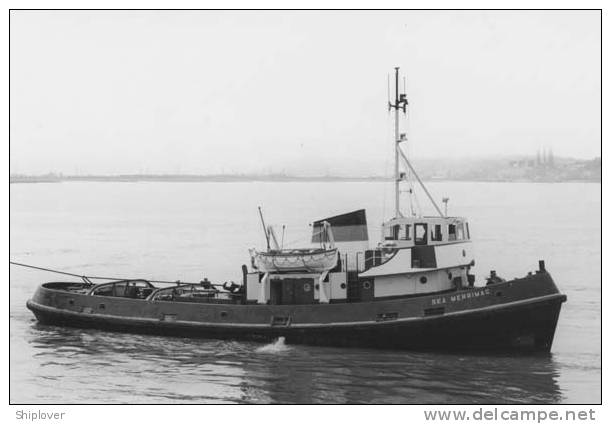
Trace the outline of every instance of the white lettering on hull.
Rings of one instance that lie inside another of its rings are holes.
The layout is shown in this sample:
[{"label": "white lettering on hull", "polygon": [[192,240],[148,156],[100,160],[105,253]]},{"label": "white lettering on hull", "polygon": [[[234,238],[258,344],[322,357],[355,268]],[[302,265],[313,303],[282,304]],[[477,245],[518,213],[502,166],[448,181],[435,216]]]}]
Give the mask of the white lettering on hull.
[{"label": "white lettering on hull", "polygon": [[440,305],[453,302],[459,302],[468,299],[475,298],[483,296],[490,295],[490,290],[485,288],[484,289],[474,290],[469,291],[461,293],[444,296],[431,299],[431,305]]}]

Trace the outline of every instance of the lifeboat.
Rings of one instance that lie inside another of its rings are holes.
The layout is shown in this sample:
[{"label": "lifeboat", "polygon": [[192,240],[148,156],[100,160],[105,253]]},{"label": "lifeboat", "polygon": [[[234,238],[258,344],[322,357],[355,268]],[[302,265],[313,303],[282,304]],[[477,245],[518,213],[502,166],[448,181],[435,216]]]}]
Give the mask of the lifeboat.
[{"label": "lifeboat", "polygon": [[328,271],[336,267],[338,260],[338,248],[331,249],[299,249],[273,250],[266,252],[259,252],[253,249],[251,251],[252,262],[255,268],[261,272],[287,272],[296,271],[313,272],[318,273]]}]

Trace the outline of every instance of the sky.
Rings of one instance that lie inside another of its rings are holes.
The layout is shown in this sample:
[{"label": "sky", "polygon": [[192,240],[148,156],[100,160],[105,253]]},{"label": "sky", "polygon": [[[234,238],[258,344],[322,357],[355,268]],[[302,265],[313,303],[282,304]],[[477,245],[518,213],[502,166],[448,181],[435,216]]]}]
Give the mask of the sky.
[{"label": "sky", "polygon": [[588,159],[601,155],[601,32],[599,11],[317,11],[11,11],[10,19],[10,173],[118,174],[125,173],[285,173],[297,175],[381,175],[392,169],[392,118],[387,109],[388,77],[398,65],[405,78],[409,109],[401,130],[408,133],[407,151],[416,164],[418,159],[520,155],[535,155],[539,148],[552,149],[555,155]]}]

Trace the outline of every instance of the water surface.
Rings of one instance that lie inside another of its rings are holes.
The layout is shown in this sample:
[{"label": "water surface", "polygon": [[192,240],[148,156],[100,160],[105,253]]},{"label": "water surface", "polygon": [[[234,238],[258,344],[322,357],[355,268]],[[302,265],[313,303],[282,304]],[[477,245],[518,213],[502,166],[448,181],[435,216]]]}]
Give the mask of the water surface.
[{"label": "water surface", "polygon": [[[476,258],[475,274],[480,283],[492,268],[505,278],[519,277],[536,268],[538,259],[543,259],[559,287],[569,298],[564,304],[551,354],[534,356],[450,354],[351,349],[146,336],[38,325],[24,304],[40,282],[65,278],[12,266],[10,278],[10,401],[18,403],[512,403],[598,403],[601,399],[600,287],[601,269],[600,184],[470,183],[433,183],[429,188],[438,197],[449,196],[449,213],[469,217]],[[390,184],[371,182],[316,183],[116,183],[112,182],[10,184],[10,260],[85,274],[168,280],[199,281],[205,276],[214,281],[241,280],[240,265],[249,261],[247,248],[265,246],[256,206],[263,205],[268,222],[286,226],[285,245],[300,246],[309,240],[309,222],[326,216],[366,207],[371,241],[380,239],[379,224],[392,213]]]}]

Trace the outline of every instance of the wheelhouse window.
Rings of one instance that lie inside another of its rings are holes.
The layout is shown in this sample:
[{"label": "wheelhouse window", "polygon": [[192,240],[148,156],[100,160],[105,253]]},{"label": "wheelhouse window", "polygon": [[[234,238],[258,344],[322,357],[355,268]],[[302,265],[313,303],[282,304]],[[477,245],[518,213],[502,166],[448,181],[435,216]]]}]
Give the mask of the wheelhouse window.
[{"label": "wheelhouse window", "polygon": [[384,229],[384,239],[387,240],[392,240],[392,227],[390,226],[385,226]]},{"label": "wheelhouse window", "polygon": [[469,227],[468,223],[465,223],[466,233],[467,240],[468,239],[470,239],[470,234]]},{"label": "wheelhouse window", "polygon": [[457,226],[457,240],[463,240],[464,238],[464,228],[463,223],[459,223]]},{"label": "wheelhouse window", "polygon": [[439,224],[435,224],[431,232],[431,240],[434,241],[442,241],[442,236],[441,225]]},{"label": "wheelhouse window", "polygon": [[398,237],[399,240],[405,240],[405,226],[399,226],[399,230]]},{"label": "wheelhouse window", "polygon": [[397,240],[399,233],[400,225],[395,225],[393,226],[389,226],[385,227],[385,240]]},{"label": "wheelhouse window", "polygon": [[393,225],[392,237],[393,235],[393,240],[397,240],[399,237],[400,230],[401,226],[399,225],[395,225],[394,227]]},{"label": "wheelhouse window", "polygon": [[415,243],[415,244],[420,245],[427,244],[427,224],[423,223],[419,223],[414,225]]},{"label": "wheelhouse window", "polygon": [[402,225],[397,227],[399,227],[398,234],[398,240],[411,240],[411,234],[410,229],[411,225],[407,224],[409,225]]},{"label": "wheelhouse window", "polygon": [[456,240],[456,225],[452,224],[449,224],[448,227],[448,239],[449,241],[453,241]]}]

